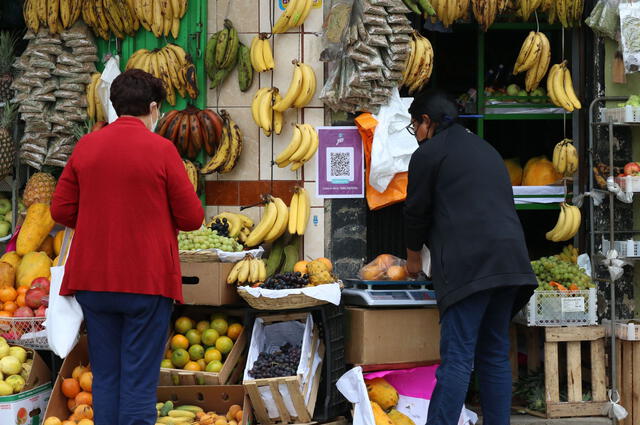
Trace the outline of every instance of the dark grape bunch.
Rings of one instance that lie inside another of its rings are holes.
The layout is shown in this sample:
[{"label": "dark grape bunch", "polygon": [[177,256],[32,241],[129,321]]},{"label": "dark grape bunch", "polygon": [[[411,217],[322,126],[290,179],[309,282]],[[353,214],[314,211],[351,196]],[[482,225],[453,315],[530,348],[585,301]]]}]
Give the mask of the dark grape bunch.
[{"label": "dark grape bunch", "polygon": [[286,273],[276,274],[273,276],[268,278],[261,286],[262,288],[267,289],[293,289],[305,287],[309,285],[309,280],[307,274],[302,275],[300,272],[284,272]]},{"label": "dark grape bunch", "polygon": [[229,237],[229,224],[226,218],[218,218],[210,225],[210,229],[217,232],[218,234],[219,235],[225,237]]},{"label": "dark grape bunch", "polygon": [[287,343],[279,348],[279,350],[272,353],[261,352],[258,358],[254,363],[253,368],[247,373],[255,379],[261,379],[279,377],[295,376],[296,375],[301,355],[301,347]]}]

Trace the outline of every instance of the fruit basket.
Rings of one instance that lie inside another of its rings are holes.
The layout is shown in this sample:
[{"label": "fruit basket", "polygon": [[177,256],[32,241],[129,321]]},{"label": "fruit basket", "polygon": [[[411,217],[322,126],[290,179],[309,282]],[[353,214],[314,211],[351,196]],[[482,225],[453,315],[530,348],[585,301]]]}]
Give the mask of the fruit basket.
[{"label": "fruit basket", "polygon": [[328,304],[330,301],[320,294],[323,290],[330,291],[339,291],[344,286],[340,281],[332,284],[328,284],[305,288],[272,290],[259,288],[253,288],[249,289],[241,286],[237,288],[238,294],[253,308],[259,310],[287,310],[307,308]]},{"label": "fruit basket", "polygon": [[595,288],[590,288],[586,290],[567,291],[549,290],[535,290],[527,305],[519,314],[518,321],[526,323],[529,326],[585,326],[597,324],[597,297]]},{"label": "fruit basket", "polygon": [[220,261],[217,251],[205,250],[193,251],[179,250],[180,262],[192,262],[196,263],[203,262],[216,262]]},{"label": "fruit basket", "polygon": [[43,324],[46,318],[42,317],[22,317],[20,318],[3,318],[0,322],[0,337],[4,338],[11,344],[18,344],[22,346],[38,350],[48,350],[49,348],[46,332]]}]

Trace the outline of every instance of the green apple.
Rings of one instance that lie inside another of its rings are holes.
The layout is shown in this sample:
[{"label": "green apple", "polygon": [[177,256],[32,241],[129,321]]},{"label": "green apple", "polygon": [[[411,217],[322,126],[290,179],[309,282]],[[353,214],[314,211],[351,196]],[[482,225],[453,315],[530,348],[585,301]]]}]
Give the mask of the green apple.
[{"label": "green apple", "polygon": [[520,87],[516,84],[512,84],[507,87],[507,92],[508,96],[517,96],[519,95]]}]

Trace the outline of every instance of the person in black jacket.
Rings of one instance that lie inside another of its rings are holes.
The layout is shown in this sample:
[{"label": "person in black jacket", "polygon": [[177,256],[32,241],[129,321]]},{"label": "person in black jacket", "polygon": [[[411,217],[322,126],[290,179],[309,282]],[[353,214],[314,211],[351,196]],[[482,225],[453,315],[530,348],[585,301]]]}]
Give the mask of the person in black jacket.
[{"label": "person in black jacket", "polygon": [[420,252],[425,244],[430,249],[432,274],[441,319],[441,364],[437,372],[438,380],[430,402],[427,425],[453,425],[457,423],[466,395],[472,369],[476,370],[479,380],[481,403],[485,425],[509,425],[512,385],[509,358],[509,324],[512,317],[528,300],[537,284],[530,262],[522,228],[515,209],[510,179],[502,158],[491,145],[456,122],[457,112],[455,102],[441,92],[429,92],[415,99],[409,110],[413,120],[407,130],[417,138],[419,145],[410,160],[407,194],[404,213],[407,250],[407,271],[416,275],[422,268]]}]

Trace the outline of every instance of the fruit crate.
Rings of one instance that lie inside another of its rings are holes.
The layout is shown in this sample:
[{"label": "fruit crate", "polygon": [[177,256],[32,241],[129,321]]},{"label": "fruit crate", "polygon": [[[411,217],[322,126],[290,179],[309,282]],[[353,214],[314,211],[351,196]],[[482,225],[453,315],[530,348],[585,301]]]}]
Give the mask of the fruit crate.
[{"label": "fruit crate", "polygon": [[595,287],[587,290],[567,291],[550,290],[552,291],[545,291],[535,290],[528,303],[522,311],[524,318],[521,317],[519,321],[531,326],[588,326],[597,324],[597,296]]},{"label": "fruit crate", "polygon": [[11,344],[15,344],[30,348],[37,350],[49,350],[49,345],[44,323],[46,319],[43,317],[38,317],[30,318],[27,317],[23,318],[3,318],[0,322],[0,337],[4,338]]},{"label": "fruit crate", "polygon": [[[640,257],[640,241],[628,240],[626,241],[615,241],[613,247],[617,252],[619,257],[633,258],[634,257]],[[611,248],[610,241],[603,238],[602,245],[602,252],[605,256]]]},{"label": "fruit crate", "polygon": [[609,108],[601,108],[601,119],[603,122],[620,123],[640,123],[640,107],[626,106],[625,107]]},{"label": "fruit crate", "polygon": [[[245,372],[245,378],[243,384],[251,400],[257,420],[260,424],[266,425],[296,423],[310,423],[314,414],[324,360],[325,350],[324,343],[321,339],[319,329],[309,317],[309,313],[297,313],[267,316],[260,316],[253,328],[252,344],[261,339],[266,343],[263,325],[270,325],[283,322],[298,321],[305,324],[305,334],[302,341],[302,356],[308,353],[306,357],[301,357],[300,362],[306,362],[307,373],[306,377],[300,374],[293,376],[256,379],[247,379],[249,369],[252,368],[257,355],[252,356],[250,349]],[[261,331],[262,338],[257,337]],[[310,336],[306,331],[310,328]],[[275,410],[275,415],[269,414]],[[316,363],[319,357],[320,363]],[[256,349],[261,351],[262,347]]]}]

